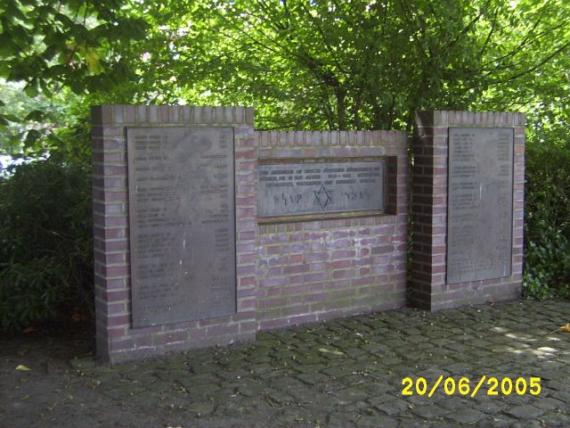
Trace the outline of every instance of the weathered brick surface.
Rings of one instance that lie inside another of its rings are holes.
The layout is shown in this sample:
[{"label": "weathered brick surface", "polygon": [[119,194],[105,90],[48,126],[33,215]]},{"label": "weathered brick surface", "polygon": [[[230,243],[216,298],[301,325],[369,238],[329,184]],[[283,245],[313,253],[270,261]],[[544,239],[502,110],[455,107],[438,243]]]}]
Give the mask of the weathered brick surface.
[{"label": "weathered brick surface", "polygon": [[[136,106],[105,106],[93,108],[93,192],[95,271],[95,283],[97,352],[102,359],[114,362],[162,353],[166,351],[252,340],[256,334],[255,292],[257,280],[254,274],[256,267],[256,245],[257,239],[255,191],[256,169],[256,143],[253,127],[253,110],[238,107]],[[201,321],[196,321],[133,329],[131,325],[128,210],[127,167],[126,153],[127,149],[125,126],[159,126],[163,125],[196,126],[233,126],[235,139],[236,201],[237,314]]]},{"label": "weathered brick surface", "polygon": [[259,160],[333,158],[386,156],[388,173],[387,205],[386,214],[363,217],[259,225],[257,275],[259,279],[257,298],[257,317],[260,329],[273,329],[301,323],[312,322],[358,313],[402,307],[406,300],[406,282],[407,192],[406,188],[407,166],[407,150],[405,134],[398,132],[372,131],[332,132],[292,131],[288,132],[257,132]]},{"label": "weathered brick surface", "polygon": [[[432,310],[471,303],[514,298],[520,294],[522,271],[522,249],[524,170],[524,118],[519,114],[436,112],[418,115],[420,134],[414,141],[413,186],[408,190],[408,163],[407,140],[404,133],[387,131],[291,132],[253,131],[253,110],[241,108],[166,106],[104,106],[93,109],[93,189],[95,292],[97,323],[97,349],[100,357],[113,362],[153,355],[167,351],[253,340],[257,331],[331,319],[337,317],[405,306],[407,297],[414,304]],[[131,292],[129,247],[126,126],[230,126],[234,128],[235,152],[237,313],[231,316],[134,329],[131,323]],[[515,128],[513,272],[509,278],[446,285],[447,157],[447,129],[456,126],[506,126]],[[335,159],[379,156],[386,160],[386,209],[380,214],[268,224],[257,219],[257,161],[292,159]],[[412,192],[413,240],[410,279],[407,286],[408,191]]]},{"label": "weathered brick surface", "polygon": [[[411,304],[424,308],[434,310],[484,302],[514,299],[520,296],[522,281],[523,228],[524,196],[524,149],[525,139],[524,130],[525,120],[524,115],[517,113],[464,112],[444,111],[417,113],[418,135],[414,137],[412,146],[414,158],[412,174],[412,184],[411,207],[413,242],[411,251],[410,282],[409,292]],[[457,284],[446,284],[447,202],[448,130],[452,126],[470,127],[508,127],[514,129],[514,173],[512,273],[510,277],[488,280],[464,282]]]}]

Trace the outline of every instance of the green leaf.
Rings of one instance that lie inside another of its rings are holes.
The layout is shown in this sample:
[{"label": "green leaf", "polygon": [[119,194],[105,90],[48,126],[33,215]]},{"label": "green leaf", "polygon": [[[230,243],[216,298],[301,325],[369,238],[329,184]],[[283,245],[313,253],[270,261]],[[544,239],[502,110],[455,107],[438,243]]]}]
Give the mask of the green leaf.
[{"label": "green leaf", "polygon": [[24,144],[26,148],[30,148],[34,146],[35,143],[40,139],[42,134],[37,130],[33,129],[32,129],[28,131],[25,139]]},{"label": "green leaf", "polygon": [[8,57],[14,54],[15,52],[14,45],[9,34],[5,33],[1,33],[3,34],[0,34],[0,55],[5,56],[3,57]]},{"label": "green leaf", "polygon": [[50,90],[48,81],[46,79],[42,79],[41,81],[40,79],[40,84],[41,90],[46,97],[51,98],[53,95],[51,90]]},{"label": "green leaf", "polygon": [[20,123],[21,121],[21,119],[17,116],[13,114],[4,114],[3,117],[9,121],[11,122]]},{"label": "green leaf", "polygon": [[57,20],[62,24],[67,27],[71,27],[76,24],[69,18],[69,17],[64,14],[60,13],[56,13],[54,17]]},{"label": "green leaf", "polygon": [[100,63],[100,59],[98,54],[95,49],[85,49],[85,58],[89,71],[94,74],[99,74],[104,70]]},{"label": "green leaf", "polygon": [[41,121],[45,118],[45,114],[43,111],[39,110],[32,110],[25,118],[25,120],[40,122]]},{"label": "green leaf", "polygon": [[39,94],[38,81],[37,79],[34,79],[26,85],[24,89],[25,94],[28,96],[32,98],[38,95]]}]

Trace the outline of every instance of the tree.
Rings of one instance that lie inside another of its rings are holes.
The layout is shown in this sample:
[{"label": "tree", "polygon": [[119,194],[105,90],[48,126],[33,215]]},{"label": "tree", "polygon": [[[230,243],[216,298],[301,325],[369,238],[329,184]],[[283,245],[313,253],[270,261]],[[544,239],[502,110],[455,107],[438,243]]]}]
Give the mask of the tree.
[{"label": "tree", "polygon": [[62,98],[61,93],[70,90],[78,94],[112,91],[122,82],[131,78],[133,71],[125,61],[126,54],[132,45],[132,40],[144,38],[146,25],[142,19],[131,16],[126,8],[130,2],[117,0],[59,0],[4,0],[0,5],[0,79],[24,84],[23,89],[29,99],[20,97],[15,106],[8,102],[15,88],[21,91],[22,86],[7,86],[0,93],[0,127],[3,151],[13,153],[26,149],[30,153],[40,154],[47,146],[38,144],[42,137],[49,137],[55,143],[51,123],[58,108],[52,108],[51,102]]},{"label": "tree", "polygon": [[[564,22],[570,19],[570,8],[561,1],[522,1],[512,5],[501,0],[448,1],[358,0],[347,2],[328,0],[309,2],[301,0],[237,0],[230,2],[218,0],[205,0],[194,2],[166,2],[160,9],[144,11],[151,24],[146,62],[138,66],[160,83],[163,99],[184,98],[190,102],[237,103],[255,104],[260,125],[267,128],[368,129],[410,128],[414,110],[435,108],[464,109],[481,100],[486,93],[513,87],[569,52],[570,36]],[[161,50],[156,45],[169,47]]]},{"label": "tree", "polygon": [[118,0],[63,0],[59,1],[41,0],[4,0],[0,6],[0,49],[1,54],[0,69],[0,76],[11,81],[26,81],[26,94],[33,96],[42,91],[49,94],[53,88],[60,88],[65,85],[79,93],[86,89],[102,88],[109,87],[108,77],[110,71],[116,79],[116,72],[129,67],[122,61],[121,50],[128,46],[131,40],[144,37],[145,24],[143,20],[128,16],[123,6],[128,3]]}]

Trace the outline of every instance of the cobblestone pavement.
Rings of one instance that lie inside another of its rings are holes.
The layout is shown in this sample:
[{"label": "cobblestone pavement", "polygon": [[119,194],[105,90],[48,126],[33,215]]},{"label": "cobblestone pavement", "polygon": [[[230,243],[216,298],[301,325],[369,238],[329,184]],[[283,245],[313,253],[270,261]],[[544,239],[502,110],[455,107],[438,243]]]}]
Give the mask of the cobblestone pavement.
[{"label": "cobblestone pavement", "polygon": [[[466,308],[433,314],[409,309],[334,321],[324,324],[260,334],[256,343],[232,348],[202,350],[113,367],[95,365],[84,342],[60,342],[49,339],[0,340],[0,427],[62,427],[126,426],[139,427],[353,427],[475,426],[570,427],[570,334],[559,332],[559,326],[570,321],[570,302],[542,302],[528,302]],[[440,389],[431,397],[402,397],[402,378],[424,376],[432,386],[439,375],[472,378],[472,388],[480,376],[541,377],[542,391],[538,397],[526,395],[486,396],[486,386],[474,397],[448,396]],[[32,371],[15,371],[17,364],[28,365]]]}]

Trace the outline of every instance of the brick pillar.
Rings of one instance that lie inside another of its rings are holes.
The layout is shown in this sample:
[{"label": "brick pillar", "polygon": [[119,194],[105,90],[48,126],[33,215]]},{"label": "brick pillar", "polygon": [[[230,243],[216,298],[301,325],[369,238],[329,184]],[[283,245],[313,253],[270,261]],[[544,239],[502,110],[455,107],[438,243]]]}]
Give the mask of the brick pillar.
[{"label": "brick pillar", "polygon": [[[412,197],[411,213],[412,217],[412,235],[411,268],[409,278],[409,298],[411,304],[431,311],[464,305],[498,301],[519,298],[522,286],[523,244],[524,183],[524,131],[525,119],[523,114],[517,113],[434,111],[416,114],[417,132],[413,142]],[[463,282],[450,284],[447,280],[447,268],[446,264],[448,232],[447,226],[448,208],[448,161],[449,131],[451,127],[472,128],[506,128],[514,130],[513,181],[513,214],[511,275],[506,277]]]},{"label": "brick pillar", "polygon": [[[253,126],[253,110],[239,107],[139,106],[113,105],[92,108],[94,245],[97,355],[103,360],[115,362],[163,353],[167,351],[253,340],[257,330],[255,309],[257,281],[255,274],[257,233],[255,192],[257,149]],[[185,126],[232,127],[234,131],[237,285],[235,314],[201,320],[180,322],[134,329],[131,320],[131,297],[127,170],[127,148],[126,133],[129,126],[138,127]]]}]

